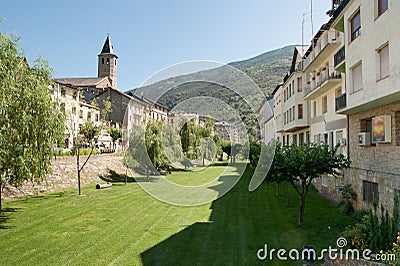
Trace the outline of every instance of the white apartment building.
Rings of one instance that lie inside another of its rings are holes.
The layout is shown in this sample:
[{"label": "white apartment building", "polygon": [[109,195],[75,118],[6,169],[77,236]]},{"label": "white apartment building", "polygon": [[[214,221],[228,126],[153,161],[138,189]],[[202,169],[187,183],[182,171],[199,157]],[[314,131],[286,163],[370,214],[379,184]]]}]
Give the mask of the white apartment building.
[{"label": "white apartment building", "polygon": [[335,0],[333,4],[332,16],[334,28],[343,32],[344,40],[343,51],[338,51],[335,57],[335,65],[337,69],[343,69],[346,73],[345,107],[338,112],[348,116],[349,124],[349,153],[352,164],[346,175],[347,182],[352,183],[353,187],[357,193],[357,208],[367,208],[375,201],[388,207],[393,207],[393,198],[395,193],[400,194],[400,74],[400,1],[394,0],[347,0],[339,1]]},{"label": "white apartment building", "polygon": [[274,109],[273,114],[274,112],[275,128],[275,139],[280,142],[284,141],[283,140],[284,130],[284,123],[283,116],[284,118],[283,105],[283,95],[282,82],[275,87],[275,88],[272,93],[272,94],[274,101]]},{"label": "white apartment building", "polygon": [[328,145],[332,148],[338,144],[341,145],[340,151],[346,155],[346,128],[347,124],[346,117],[335,112],[341,107],[336,104],[336,99],[343,95],[345,87],[345,81],[344,74],[336,70],[334,66],[334,55],[343,46],[343,33],[332,27],[333,18],[328,23],[324,24],[319,30],[314,37],[311,45],[304,56],[304,70],[307,81],[303,99],[310,101],[310,122],[311,142],[319,144]]},{"label": "white apartment building", "polygon": [[299,144],[309,143],[310,139],[309,126],[309,101],[304,99],[305,77],[303,70],[303,60],[302,58],[307,48],[304,46],[298,46],[294,48],[291,67],[290,70],[284,78],[282,83],[277,85],[273,92],[274,102],[274,116],[276,131],[276,139],[284,145]]},{"label": "white apartment building", "polygon": [[274,100],[272,96],[270,96],[265,99],[257,111],[258,124],[260,128],[260,141],[263,143],[268,144],[268,143],[276,138],[276,132],[274,116]]},{"label": "white apartment building", "polygon": [[296,46],[293,53],[291,68],[289,72],[284,78],[283,83],[281,87],[283,99],[283,104],[282,108],[283,114],[283,129],[284,133],[282,137],[282,141],[283,145],[300,144],[309,143],[310,138],[309,133],[309,101],[303,98],[305,86],[305,75],[303,71],[304,65],[302,58],[304,55],[307,47],[303,46]]}]

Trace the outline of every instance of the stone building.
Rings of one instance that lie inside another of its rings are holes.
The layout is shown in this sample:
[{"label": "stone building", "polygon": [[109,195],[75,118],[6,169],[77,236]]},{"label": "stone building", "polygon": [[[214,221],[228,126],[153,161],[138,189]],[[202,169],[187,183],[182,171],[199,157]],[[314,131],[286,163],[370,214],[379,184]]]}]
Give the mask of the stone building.
[{"label": "stone building", "polygon": [[72,148],[74,144],[74,138],[76,138],[82,126],[87,122],[91,122],[96,126],[100,126],[100,110],[99,108],[88,103],[81,98],[81,91],[77,87],[69,85],[56,82],[52,94],[52,99],[60,104],[60,108],[65,112],[66,123],[65,138],[65,143],[61,144],[66,148]]}]

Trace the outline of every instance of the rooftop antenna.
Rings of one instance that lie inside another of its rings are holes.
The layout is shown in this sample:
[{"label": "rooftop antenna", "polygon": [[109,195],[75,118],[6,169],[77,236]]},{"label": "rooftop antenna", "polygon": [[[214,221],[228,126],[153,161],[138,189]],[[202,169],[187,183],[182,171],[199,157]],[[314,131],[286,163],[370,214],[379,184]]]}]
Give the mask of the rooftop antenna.
[{"label": "rooftop antenna", "polygon": [[313,2],[314,1],[310,0],[311,3],[310,8],[311,8],[310,13],[311,27],[311,28],[312,33],[311,31],[312,36],[314,32],[313,29]]}]

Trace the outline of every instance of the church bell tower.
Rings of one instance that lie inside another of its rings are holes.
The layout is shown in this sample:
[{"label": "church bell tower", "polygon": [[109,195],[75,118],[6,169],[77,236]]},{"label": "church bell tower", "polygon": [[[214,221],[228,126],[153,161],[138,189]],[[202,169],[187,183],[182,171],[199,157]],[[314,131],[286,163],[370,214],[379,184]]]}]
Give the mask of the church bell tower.
[{"label": "church bell tower", "polygon": [[113,89],[117,89],[117,62],[118,56],[114,54],[113,47],[110,40],[110,36],[108,35],[102,49],[100,54],[98,56],[98,77],[109,77],[111,81],[111,84]]}]

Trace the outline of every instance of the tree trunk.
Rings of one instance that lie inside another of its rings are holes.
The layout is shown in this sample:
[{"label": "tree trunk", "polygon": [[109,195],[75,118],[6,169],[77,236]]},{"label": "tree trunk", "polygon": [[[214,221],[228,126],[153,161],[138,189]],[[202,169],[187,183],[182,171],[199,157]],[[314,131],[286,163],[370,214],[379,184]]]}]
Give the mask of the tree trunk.
[{"label": "tree trunk", "polygon": [[80,168],[79,161],[80,163],[79,147],[78,145],[77,150],[77,166],[78,182],[78,195],[81,195],[81,191],[80,176],[81,171]]},{"label": "tree trunk", "polygon": [[2,214],[2,199],[1,199],[3,187],[1,180],[0,181],[0,214]]},{"label": "tree trunk", "polygon": [[299,211],[298,224],[299,226],[303,225],[304,211],[305,207],[305,203],[306,193],[303,191],[300,197],[300,206]]},{"label": "tree trunk", "polygon": [[286,182],[286,202],[288,207],[289,205],[289,198],[288,189],[289,185],[288,187],[288,182]]}]

